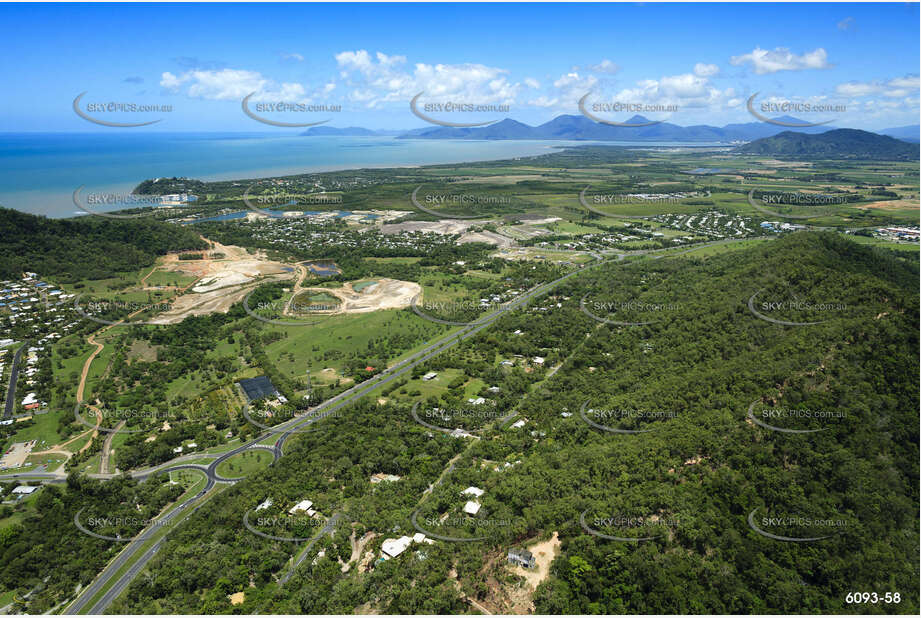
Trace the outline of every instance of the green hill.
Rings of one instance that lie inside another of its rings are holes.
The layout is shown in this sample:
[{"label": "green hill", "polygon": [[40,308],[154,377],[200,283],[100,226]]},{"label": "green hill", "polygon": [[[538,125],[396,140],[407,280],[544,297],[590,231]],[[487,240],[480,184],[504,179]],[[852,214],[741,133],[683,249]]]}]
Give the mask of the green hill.
[{"label": "green hill", "polygon": [[734,153],[798,158],[803,157],[833,159],[913,160],[919,160],[919,147],[888,136],[852,129],[836,129],[818,135],[787,131],[771,137],[762,138],[736,148]]},{"label": "green hill", "polygon": [[66,283],[84,279],[103,279],[119,272],[134,271],[153,264],[156,256],[172,251],[206,248],[206,244],[194,231],[170,224],[147,220],[118,221],[91,216],[73,219],[51,219],[0,207],[0,256],[0,279],[20,278],[24,271],[34,272],[42,276],[54,276],[58,281]]},{"label": "green hill", "polygon": [[[246,604],[236,611],[300,614],[350,613],[364,604],[383,614],[457,613],[466,609],[459,592],[487,601],[486,577],[505,592],[517,586],[504,566],[507,551],[557,534],[562,546],[533,599],[538,614],[850,613],[871,611],[917,614],[918,530],[918,270],[914,264],[832,233],[800,233],[749,248],[700,258],[682,257],[605,264],[574,277],[554,291],[560,305],[542,313],[512,312],[450,354],[434,358],[418,371],[455,369],[501,389],[497,412],[515,411],[528,422],[524,429],[493,429],[467,448],[454,438],[433,436],[413,421],[405,407],[365,400],[326,421],[329,431],[299,434],[273,466],[233,486],[188,518],[110,611],[114,612],[231,613],[227,594],[246,589]],[[483,489],[481,522],[458,536],[482,535],[483,541],[427,545],[365,571],[340,568],[351,554],[348,534],[375,531],[379,540],[415,532],[411,517],[418,507],[426,526],[463,505],[462,490],[473,485]],[[270,542],[241,530],[243,514],[270,495],[279,514],[307,494],[325,515],[341,509],[348,523],[318,544],[326,555],[303,563],[288,586],[275,585],[300,546]],[[610,419],[604,423],[650,431],[632,436],[602,431],[581,420],[579,410],[589,403],[596,409],[666,412],[666,417]],[[580,310],[580,298],[620,306],[667,307],[646,322],[642,316],[612,315],[611,319],[641,322],[634,327],[600,323]],[[746,413],[753,401],[776,409],[816,411],[826,416],[773,419],[773,424],[812,432],[789,435],[750,423]],[[552,377],[495,369],[494,359],[536,355],[544,349],[562,364]],[[796,301],[785,319],[823,321],[803,327],[777,325],[754,316],[746,303],[757,292],[761,301]],[[856,606],[845,598],[854,591],[901,592],[898,605]],[[768,533],[797,537],[823,536],[816,542],[786,542],[764,536],[748,525],[752,512]],[[367,476],[382,469],[403,479],[384,488],[370,484]],[[651,538],[634,543],[596,537],[579,524],[584,515],[591,527],[611,536]],[[643,517],[648,525],[604,528],[605,520]],[[483,462],[516,462],[502,472]],[[426,488],[446,470],[443,482],[426,496]],[[784,518],[785,524],[762,523],[764,518]],[[829,532],[828,521],[845,523]]]}]

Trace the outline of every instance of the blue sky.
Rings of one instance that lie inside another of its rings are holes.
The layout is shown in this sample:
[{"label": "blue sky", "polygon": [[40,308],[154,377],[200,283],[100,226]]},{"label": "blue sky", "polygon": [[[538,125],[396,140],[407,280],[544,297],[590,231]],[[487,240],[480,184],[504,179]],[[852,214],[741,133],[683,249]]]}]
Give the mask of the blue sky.
[{"label": "blue sky", "polygon": [[[675,106],[677,112],[643,114],[683,125],[752,122],[745,101],[758,91],[757,104],[791,102],[839,106],[836,113],[791,113],[809,121],[833,119],[833,125],[875,129],[919,123],[919,4],[665,4],[313,4],[132,4],[0,5],[3,98],[0,102],[0,131],[111,131],[80,118],[70,108],[75,97],[86,90],[83,102],[172,105],[170,113],[100,112],[93,116],[119,122],[163,121],[141,131],[287,131],[258,123],[241,112],[241,98],[254,91],[253,101],[342,106],[338,112],[297,112],[261,115],[290,123],[332,119],[329,125],[400,129],[429,126],[410,112],[409,99],[424,90],[421,102],[507,105],[509,112],[428,114],[454,123],[506,117],[537,125],[563,113],[578,114],[578,99],[591,92],[590,102]],[[597,114],[613,120],[626,120],[632,113]]]}]

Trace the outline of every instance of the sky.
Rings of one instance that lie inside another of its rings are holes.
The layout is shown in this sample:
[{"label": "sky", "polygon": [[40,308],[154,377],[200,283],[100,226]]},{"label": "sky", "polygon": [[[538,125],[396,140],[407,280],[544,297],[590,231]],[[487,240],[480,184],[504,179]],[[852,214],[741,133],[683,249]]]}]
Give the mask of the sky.
[{"label": "sky", "polygon": [[[578,115],[580,98],[597,117],[624,122],[640,109],[643,116],[682,125],[755,122],[746,105],[753,94],[755,111],[790,103],[830,106],[818,111],[796,110],[786,114],[806,121],[873,130],[919,123],[919,3],[712,4],[696,3],[574,4],[147,4],[1,4],[0,75],[6,96],[0,98],[0,132],[84,132],[114,130],[79,117],[72,108],[75,97],[86,91],[78,107],[94,118],[125,123],[161,120],[139,131],[292,131],[259,122],[243,113],[242,99],[253,92],[247,108],[263,119],[304,124],[326,120],[329,126],[407,129],[431,126],[410,110],[410,100],[422,92],[416,109],[442,122],[472,123],[508,117],[534,126],[562,114]],[[431,106],[446,103],[495,106],[489,111],[445,111]],[[107,111],[110,103],[155,106],[153,111]],[[301,111],[278,112],[264,106],[270,103],[301,105]]]}]

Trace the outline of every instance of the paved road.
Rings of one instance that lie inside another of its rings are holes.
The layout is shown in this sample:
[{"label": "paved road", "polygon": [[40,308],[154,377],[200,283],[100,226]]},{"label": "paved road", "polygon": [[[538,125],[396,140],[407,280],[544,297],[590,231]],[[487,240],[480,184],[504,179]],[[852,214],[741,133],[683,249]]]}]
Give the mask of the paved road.
[{"label": "paved road", "polygon": [[[568,279],[611,260],[598,260],[547,283],[536,286],[509,303],[505,308],[486,315],[454,333],[426,346],[417,352],[366,381],[356,385],[308,411],[308,416],[290,420],[220,456],[208,466],[190,464],[161,468],[160,472],[179,469],[196,469],[204,471],[208,478],[208,487],[165,517],[169,519],[188,505],[204,497],[206,492],[217,482],[232,483],[243,479],[227,479],[219,476],[215,470],[221,462],[260,443],[273,434],[279,435],[273,447],[274,455],[276,460],[282,456],[285,442],[301,427],[317,422],[341,408],[353,403],[368,393],[401,377],[418,365],[467,339],[471,338],[500,318],[508,311],[524,305],[534,298],[547,292]],[[131,580],[143,569],[156,552],[163,540],[142,554],[108,592],[91,608],[90,613],[102,613],[111,602],[129,585]],[[118,566],[113,565],[103,571],[90,587],[99,590],[108,582],[122,564],[129,561],[141,544],[133,543],[116,559]],[[728,239],[694,245],[689,251],[703,246],[736,242],[748,239]],[[78,605],[79,600],[88,598],[91,594],[82,596],[69,608],[68,613],[75,613],[85,606],[86,601]],[[660,249],[632,252],[628,255],[642,255],[664,251]],[[157,471],[151,470],[131,475],[143,479]],[[624,253],[602,252],[619,260],[623,259]],[[197,511],[203,504],[199,504],[191,512]]]},{"label": "paved road", "polygon": [[310,550],[324,535],[328,534],[334,530],[338,521],[342,515],[341,513],[335,513],[330,518],[318,534],[310,540],[304,548],[298,555],[291,567],[279,581],[280,585],[286,584],[290,579],[309,554]]},{"label": "paved road", "polygon": [[30,345],[30,341],[25,341],[15,354],[12,361],[10,378],[5,403],[3,416],[7,418],[11,417],[15,406],[15,394],[18,377],[20,360],[23,353]]},{"label": "paved road", "polygon": [[[130,562],[143,546],[145,541],[150,539],[161,527],[187,511],[187,507],[202,498],[214,487],[215,481],[209,476],[203,489],[195,495],[189,498],[158,520],[158,525],[150,527],[138,538],[129,543],[126,548],[111,561],[103,571],[71,604],[64,613],[69,614],[76,614],[84,610],[91,599],[115,576],[117,571]],[[153,556],[166,537],[165,536],[145,551],[101,598],[90,608],[88,613],[99,614],[120,594]],[[178,466],[177,469],[188,469],[196,466]]]},{"label": "paved road", "polygon": [[[164,521],[168,521],[188,505],[204,497],[205,493],[217,482],[234,482],[241,479],[226,479],[219,476],[216,471],[217,466],[223,461],[258,444],[274,433],[282,432],[273,449],[276,459],[282,455],[284,443],[300,427],[316,422],[360,398],[369,392],[400,377],[419,364],[475,335],[501,317],[509,310],[519,307],[535,297],[546,292],[566,280],[603,262],[599,261],[547,283],[536,286],[509,303],[507,308],[488,314],[460,331],[429,345],[372,378],[349,389],[312,409],[309,417],[293,419],[262,435],[220,456],[208,466],[191,464],[162,468],[158,472],[180,469],[196,469],[204,471],[208,478],[207,488],[164,517]],[[88,599],[106,585],[119,569],[133,558],[142,544],[134,541],[99,576],[68,609],[68,613],[77,613],[85,607]],[[100,613],[129,585],[131,580],[143,569],[159,548],[161,540],[136,559],[131,566],[88,612],[93,614]],[[155,473],[155,470],[132,476],[141,479]],[[200,503],[192,512],[200,508]]]}]

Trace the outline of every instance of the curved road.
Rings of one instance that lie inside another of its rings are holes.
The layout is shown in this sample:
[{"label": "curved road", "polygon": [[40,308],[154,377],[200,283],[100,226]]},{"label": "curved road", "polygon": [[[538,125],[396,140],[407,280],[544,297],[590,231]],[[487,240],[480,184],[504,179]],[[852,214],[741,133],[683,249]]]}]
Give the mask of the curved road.
[{"label": "curved road", "polygon": [[[284,444],[299,428],[316,422],[359,399],[368,393],[399,378],[420,364],[482,331],[509,311],[523,305],[576,275],[611,261],[597,254],[592,254],[596,261],[547,283],[537,285],[507,304],[505,308],[490,313],[451,334],[443,337],[371,378],[344,391],[308,411],[309,416],[292,419],[220,456],[209,465],[187,464],[150,469],[131,474],[140,480],[155,474],[181,469],[195,469],[203,472],[208,479],[205,489],[187,500],[163,518],[169,521],[193,502],[200,500],[218,483],[234,483],[243,479],[227,479],[219,476],[216,471],[218,465],[227,459],[250,448],[266,448],[261,442],[275,433],[279,436],[272,447],[275,461],[282,456]],[[165,539],[166,535],[143,553],[106,593],[88,611],[92,614],[101,613],[124,590],[155,554]],[[66,613],[78,613],[85,607],[90,597],[107,584],[117,571],[136,554],[142,543],[132,542],[69,607]],[[655,249],[632,252],[628,254],[611,251],[602,253],[619,261],[627,255],[643,255],[665,251],[669,249]],[[678,254],[705,246],[737,242],[751,239],[728,239],[697,244]],[[56,481],[63,480],[58,475],[30,475],[26,473],[12,477],[52,478]],[[202,507],[203,503],[192,509],[190,514]]]}]

